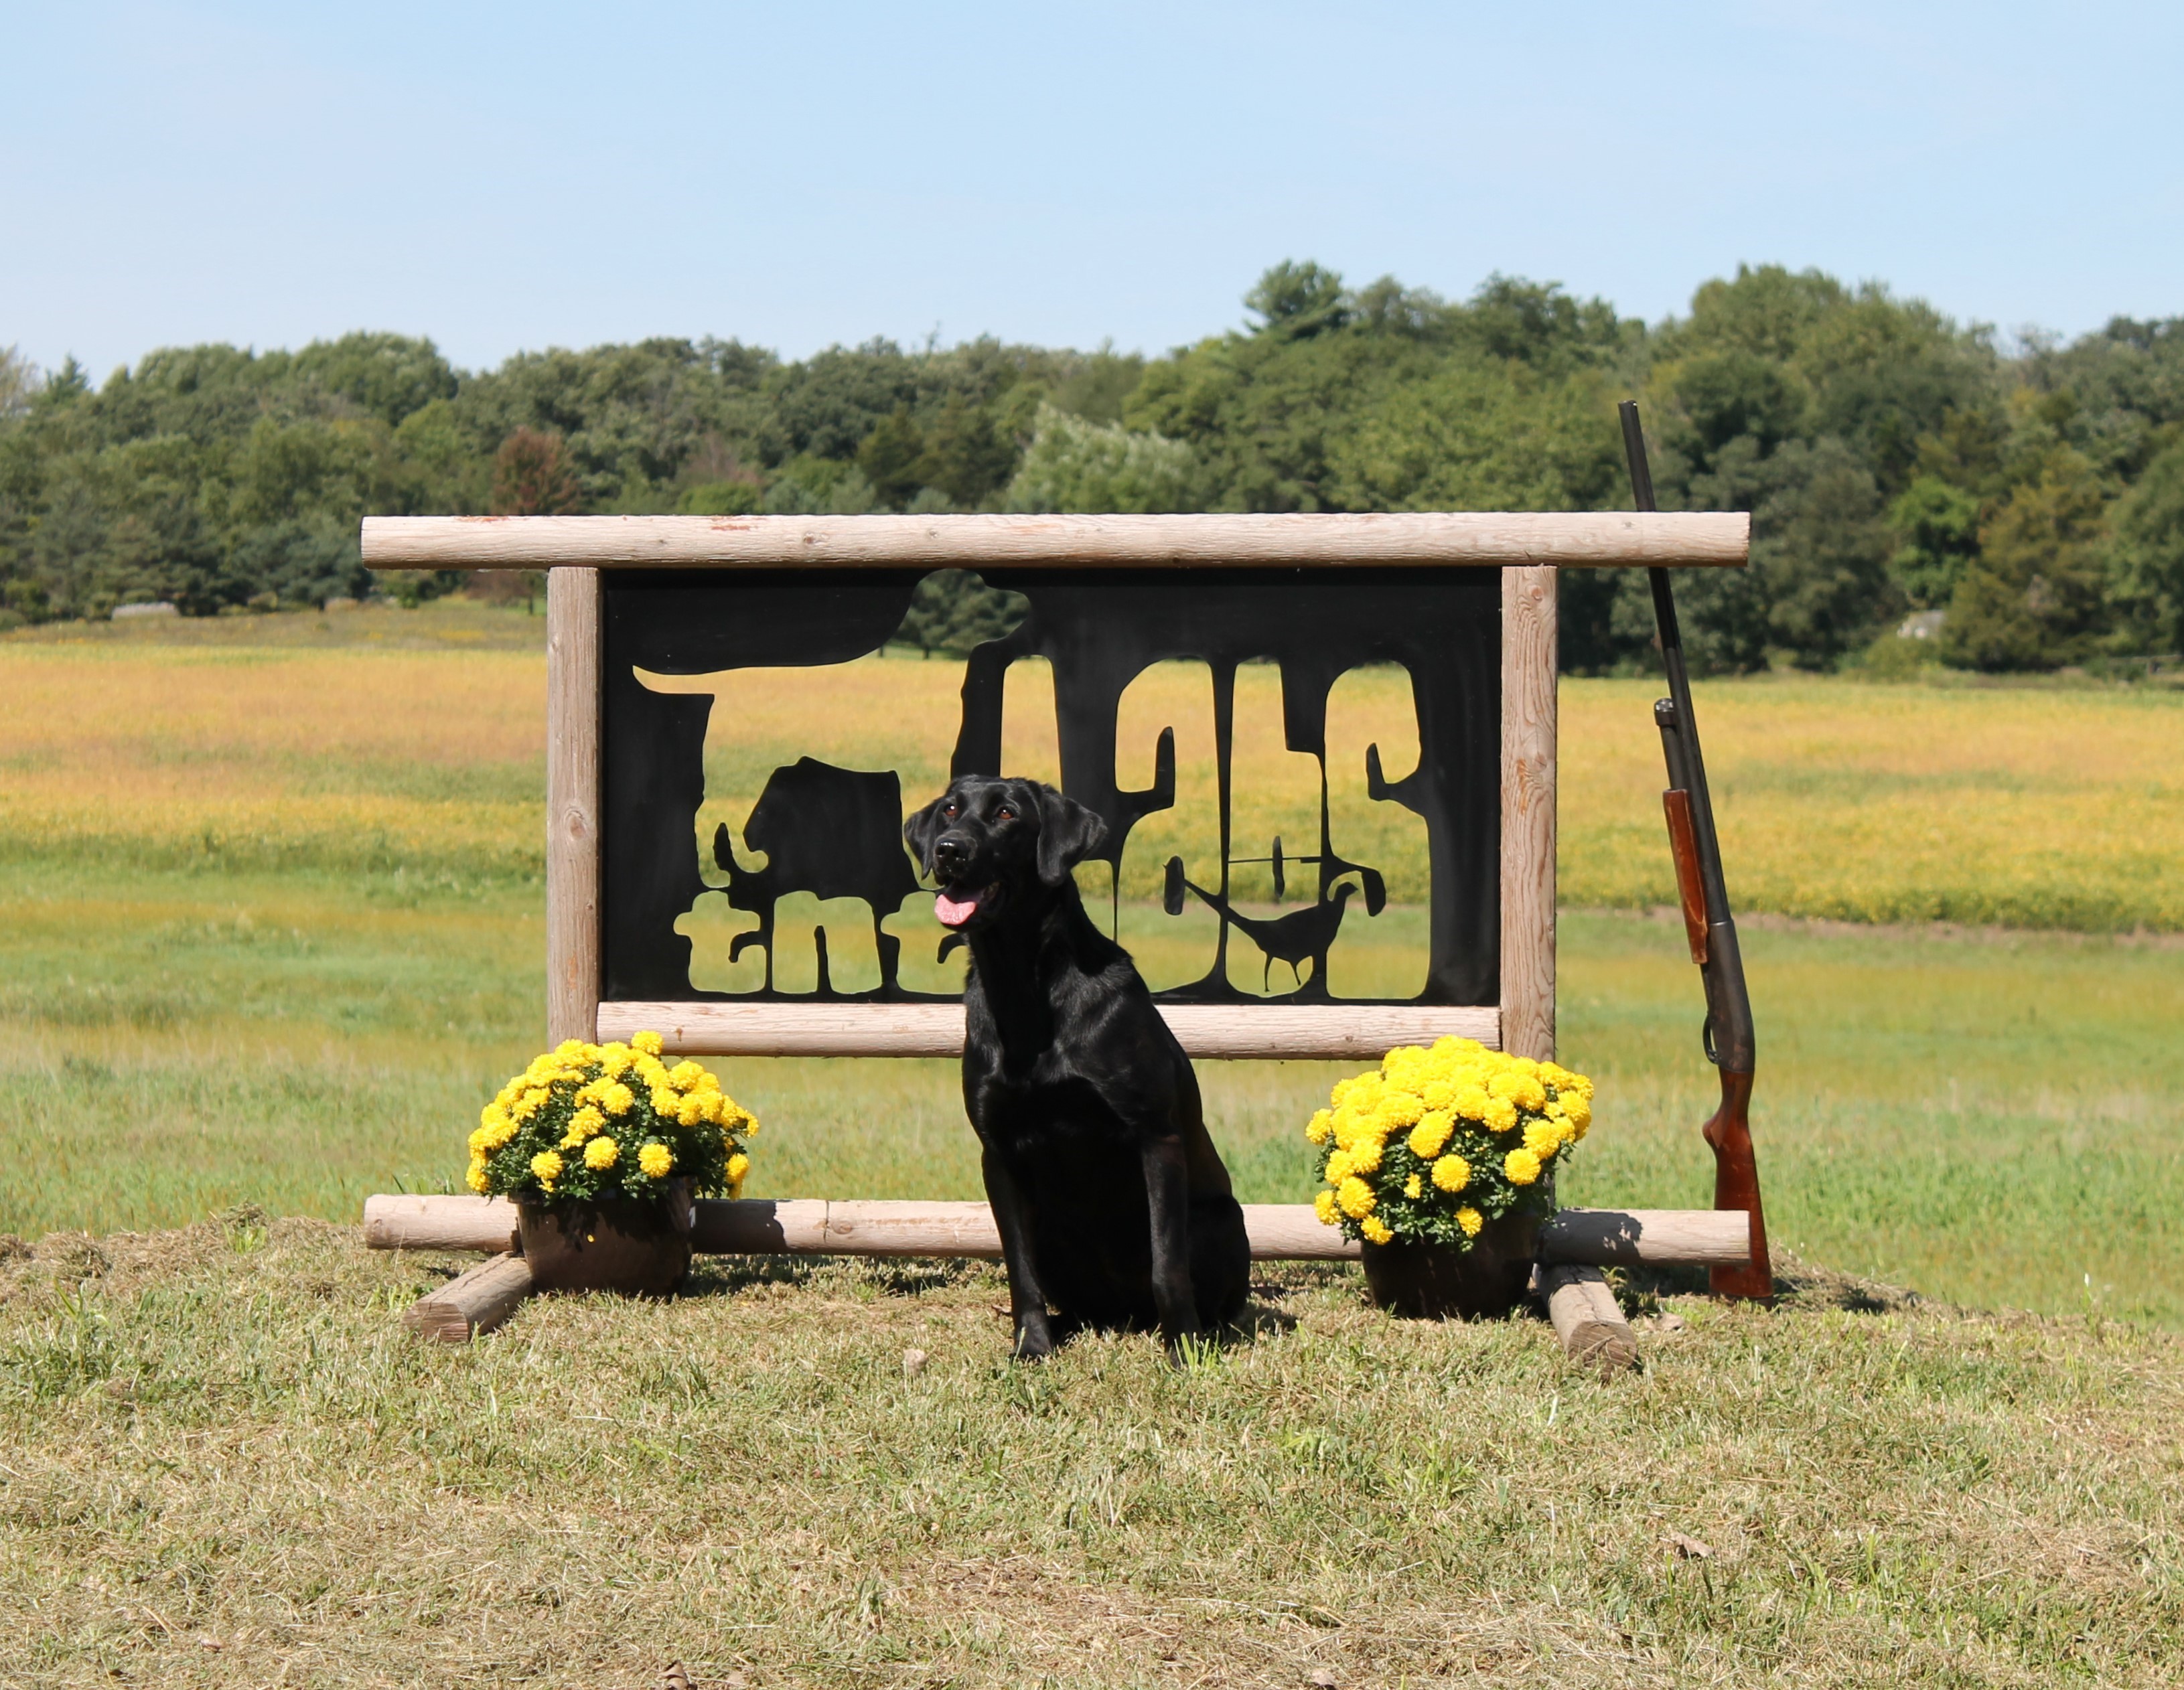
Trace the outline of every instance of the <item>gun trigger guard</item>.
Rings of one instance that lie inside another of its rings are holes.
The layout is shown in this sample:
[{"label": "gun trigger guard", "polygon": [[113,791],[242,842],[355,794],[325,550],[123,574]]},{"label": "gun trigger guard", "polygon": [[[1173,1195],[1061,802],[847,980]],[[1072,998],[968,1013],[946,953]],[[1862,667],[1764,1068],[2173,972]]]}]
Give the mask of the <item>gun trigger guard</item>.
[{"label": "gun trigger guard", "polygon": [[1703,1020],[1702,1031],[1702,1048],[1708,1060],[1718,1067],[1720,1062],[1715,1042],[1715,1018],[1710,1011]]}]

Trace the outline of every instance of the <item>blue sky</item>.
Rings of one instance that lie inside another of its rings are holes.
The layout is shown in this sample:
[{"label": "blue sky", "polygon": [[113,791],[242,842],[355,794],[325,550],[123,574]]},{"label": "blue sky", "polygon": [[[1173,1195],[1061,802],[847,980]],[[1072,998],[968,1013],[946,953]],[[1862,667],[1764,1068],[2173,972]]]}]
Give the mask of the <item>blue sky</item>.
[{"label": "blue sky", "polygon": [[2184,314],[2184,128],[2177,117],[2184,9],[2173,4],[1317,5],[465,4],[41,6],[9,0],[0,20],[9,67],[0,122],[0,340],[49,367],[72,352],[99,375],[159,345],[212,339],[278,347],[365,326],[430,335],[467,367],[523,349],[669,334],[731,336],[800,355],[833,342],[977,336],[1159,350],[1240,321],[1242,292],[1279,258],[1316,258],[1361,282],[1382,273],[1460,296],[1493,270],[1557,281],[1652,320],[1681,309],[1703,278],[1768,260],[1886,281],[1963,318],[2075,334],[2113,315]]}]

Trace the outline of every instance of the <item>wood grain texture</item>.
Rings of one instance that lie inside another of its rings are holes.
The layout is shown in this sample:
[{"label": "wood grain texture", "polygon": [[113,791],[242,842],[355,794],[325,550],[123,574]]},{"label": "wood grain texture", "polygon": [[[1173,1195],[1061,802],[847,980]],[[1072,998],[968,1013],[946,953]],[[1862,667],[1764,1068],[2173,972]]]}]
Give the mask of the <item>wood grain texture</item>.
[{"label": "wood grain texture", "polygon": [[549,578],[548,598],[548,826],[546,862],[548,976],[547,1035],[549,1043],[594,1037],[601,981],[599,778],[601,670],[601,597],[599,571],[588,568],[559,570]]},{"label": "wood grain texture", "polygon": [[1749,517],[1742,513],[1416,513],[1345,514],[368,517],[363,520],[363,559],[373,568],[464,569],[606,568],[1112,567],[1335,565],[1742,566],[1748,558]]},{"label": "wood grain texture", "polygon": [[[960,1003],[914,1004],[609,1001],[598,1006],[599,1037],[625,1040],[639,1031],[657,1031],[671,1053],[692,1055],[960,1056],[964,1039],[964,1012]],[[1207,1059],[1306,1059],[1377,1060],[1394,1044],[1428,1042],[1447,1033],[1498,1047],[1502,1018],[1493,1007],[1270,1005],[1163,1005],[1161,1011],[1190,1055]]]},{"label": "wood grain texture", "polygon": [[1540,1270],[1540,1290],[1546,1301],[1551,1322],[1569,1359],[1598,1367],[1604,1373],[1634,1366],[1637,1354],[1637,1340],[1597,1266],[1561,1263]]},{"label": "wood grain texture", "polygon": [[[692,1244],[699,1253],[998,1255],[998,1238],[985,1204],[896,1201],[699,1199]],[[1605,1265],[1641,1264],[1741,1264],[1750,1254],[1749,1231],[1743,1211],[1564,1209],[1542,1226],[1538,1252],[1542,1261]],[[459,1195],[371,1196],[365,1203],[365,1242],[372,1248],[505,1251],[510,1248],[515,1210],[506,1199]],[[1321,1223],[1306,1204],[1242,1206],[1256,1259],[1356,1259],[1360,1247]]]},{"label": "wood grain texture", "polygon": [[442,1343],[463,1343],[501,1325],[531,1293],[533,1285],[531,1268],[519,1254],[502,1254],[470,1270],[412,1305],[403,1315],[403,1324],[413,1331]]},{"label": "wood grain texture", "polygon": [[1552,568],[1506,569],[1502,574],[1501,831],[1501,997],[1502,1048],[1515,1054],[1546,1061],[1556,1049],[1556,942],[1557,575]]},{"label": "wood grain texture", "polygon": [[1646,1210],[1563,1209],[1542,1226],[1537,1248],[1540,1260],[1596,1265],[1741,1265],[1750,1259],[1751,1240],[1747,1215],[1741,1210]]},{"label": "wood grain texture", "polygon": [[367,1197],[364,1207],[365,1242],[368,1248],[391,1249],[505,1252],[518,1249],[516,1206],[506,1198],[463,1195],[381,1194]]}]

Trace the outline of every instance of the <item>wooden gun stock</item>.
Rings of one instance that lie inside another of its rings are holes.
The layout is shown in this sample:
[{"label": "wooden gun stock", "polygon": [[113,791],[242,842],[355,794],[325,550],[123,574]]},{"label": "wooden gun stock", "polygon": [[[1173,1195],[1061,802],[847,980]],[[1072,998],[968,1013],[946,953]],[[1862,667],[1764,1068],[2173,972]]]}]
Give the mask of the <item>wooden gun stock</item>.
[{"label": "wooden gun stock", "polygon": [[1719,1074],[1722,1104],[1702,1130],[1717,1159],[1716,1209],[1743,1209],[1749,1215],[1751,1254],[1747,1266],[1713,1266],[1709,1270],[1710,1289],[1717,1295],[1763,1300],[1773,1297],[1773,1282],[1748,1114],[1754,1075],[1724,1070]]}]

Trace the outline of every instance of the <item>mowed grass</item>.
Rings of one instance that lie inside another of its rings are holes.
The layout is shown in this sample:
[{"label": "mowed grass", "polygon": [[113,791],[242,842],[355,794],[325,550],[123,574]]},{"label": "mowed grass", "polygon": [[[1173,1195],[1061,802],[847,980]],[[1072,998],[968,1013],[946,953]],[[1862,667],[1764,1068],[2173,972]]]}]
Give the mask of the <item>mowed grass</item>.
[{"label": "mowed grass", "polygon": [[1354,1272],[1279,1268],[1259,1280],[1248,1336],[1173,1370],[1149,1337],[1079,1339],[1041,1367],[1010,1365],[999,1274],[957,1264],[706,1264],[677,1301],[534,1300],[499,1334],[460,1350],[420,1344],[395,1315],[456,1264],[359,1251],[353,1228],[245,1218],[147,1237],[55,1237],[0,1275],[0,1685],[642,1687],[679,1658],[701,1686],[1109,1687],[1423,1686],[2166,1687],[2184,1653],[2184,1541],[2178,1518],[2184,1357],[2174,1340],[2097,1319],[1974,1316],[1819,1276],[1772,1311],[1625,1287],[1642,1328],[1643,1370],[1606,1381],[1566,1362],[1544,1323],[1398,1323],[1364,1307]]}]

